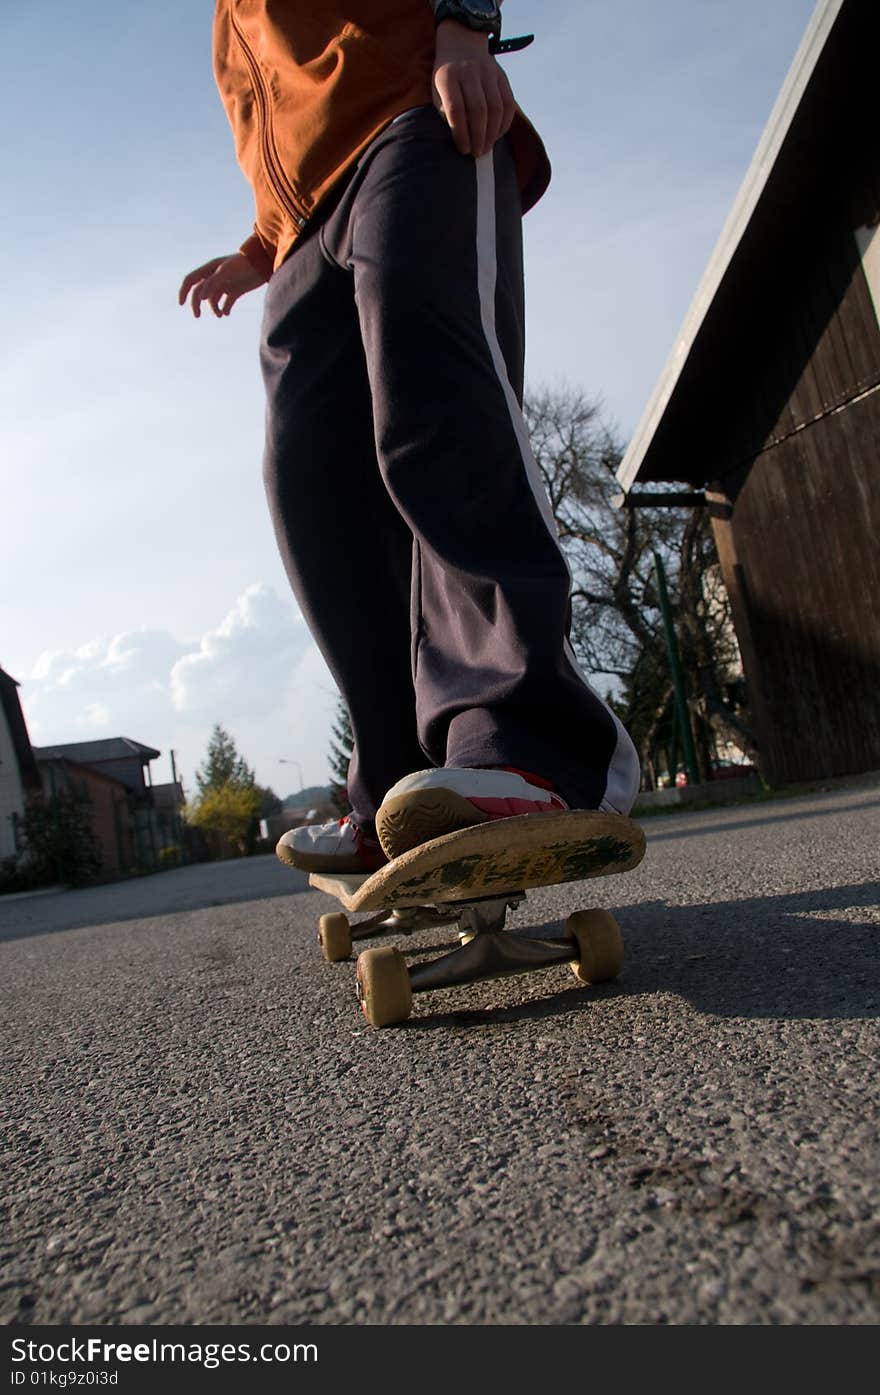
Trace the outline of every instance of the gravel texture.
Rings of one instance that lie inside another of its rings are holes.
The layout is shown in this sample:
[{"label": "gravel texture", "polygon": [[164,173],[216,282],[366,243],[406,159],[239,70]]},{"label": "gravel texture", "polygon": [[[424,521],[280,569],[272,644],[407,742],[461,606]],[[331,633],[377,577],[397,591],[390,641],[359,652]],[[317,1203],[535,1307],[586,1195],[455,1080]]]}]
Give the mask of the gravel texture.
[{"label": "gravel texture", "polygon": [[[408,1025],[378,1032],[365,1025],[354,998],[354,963],[324,965],[314,937],[317,915],[336,906],[273,858],[186,868],[109,887],[0,902],[1,1047],[8,1098],[3,1153],[2,1321],[41,1324],[876,1324],[880,1319],[880,1176],[878,1164],[878,932],[880,925],[880,788],[862,788],[645,820],[649,849],[641,868],[625,876],[533,893],[511,923],[557,933],[567,912],[596,903],[619,913],[628,959],[617,983],[583,990],[567,968],[418,996]],[[403,941],[416,959],[455,938],[448,926]]]}]

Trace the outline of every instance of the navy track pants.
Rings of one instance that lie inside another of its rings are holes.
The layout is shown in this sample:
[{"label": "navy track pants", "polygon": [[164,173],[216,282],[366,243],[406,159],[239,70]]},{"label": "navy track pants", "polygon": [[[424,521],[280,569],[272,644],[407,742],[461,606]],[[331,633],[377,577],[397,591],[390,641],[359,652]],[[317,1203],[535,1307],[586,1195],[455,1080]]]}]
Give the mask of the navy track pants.
[{"label": "navy track pants", "polygon": [[629,812],[640,780],[636,752],[619,721],[579,672],[569,641],[570,577],[522,417],[524,322],[520,199],[507,141],[479,161],[459,154],[433,106],[406,112],[380,135],[268,284],[261,356],[268,403],[264,477],[278,543],[296,599],[349,708],[355,741],[348,791],[356,819],[368,824],[392,783],[425,766],[515,766],[549,779],[571,806]]}]

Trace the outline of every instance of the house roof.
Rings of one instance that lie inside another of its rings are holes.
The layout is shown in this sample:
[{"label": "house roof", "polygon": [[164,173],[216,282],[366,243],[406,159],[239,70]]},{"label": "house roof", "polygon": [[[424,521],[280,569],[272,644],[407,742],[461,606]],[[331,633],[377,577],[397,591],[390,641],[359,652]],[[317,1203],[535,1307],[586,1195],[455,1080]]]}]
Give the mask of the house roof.
[{"label": "house roof", "polygon": [[813,219],[823,193],[821,182],[852,136],[866,120],[876,128],[876,82],[871,79],[875,64],[879,8],[874,0],[819,0],[732,208],[665,365],[618,470],[617,479],[627,492],[637,481],[682,480],[704,485],[710,473],[707,445],[719,426],[717,379],[721,373],[729,375],[733,406],[736,388],[730,356],[750,350],[740,316],[747,314],[758,272],[772,284],[773,260],[798,242],[806,219]]},{"label": "house roof", "polygon": [[115,761],[137,757],[142,765],[160,757],[161,752],[125,737],[117,737],[88,742],[68,743],[51,746],[33,748],[37,759],[65,758],[83,764],[91,765],[109,761]]},{"label": "house roof", "polygon": [[21,780],[25,788],[35,789],[39,788],[40,781],[18,694],[19,683],[0,667],[0,707],[4,714],[14,749]]}]

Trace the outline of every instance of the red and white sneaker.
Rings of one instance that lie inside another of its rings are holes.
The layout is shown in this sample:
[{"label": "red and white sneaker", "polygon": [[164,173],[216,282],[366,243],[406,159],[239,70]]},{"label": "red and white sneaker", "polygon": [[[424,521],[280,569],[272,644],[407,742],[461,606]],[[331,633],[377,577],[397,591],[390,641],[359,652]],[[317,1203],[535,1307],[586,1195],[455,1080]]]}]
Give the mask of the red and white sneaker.
[{"label": "red and white sneaker", "polygon": [[335,822],[318,825],[303,825],[284,833],[276,845],[276,855],[286,864],[305,871],[351,873],[369,873],[384,865],[387,860],[378,841],[364,832],[350,815]]},{"label": "red and white sneaker", "polygon": [[547,781],[528,773],[509,768],[435,768],[406,776],[388,791],[376,817],[376,829],[383,850],[390,859],[443,834],[491,820],[531,813],[564,810],[569,807]]}]

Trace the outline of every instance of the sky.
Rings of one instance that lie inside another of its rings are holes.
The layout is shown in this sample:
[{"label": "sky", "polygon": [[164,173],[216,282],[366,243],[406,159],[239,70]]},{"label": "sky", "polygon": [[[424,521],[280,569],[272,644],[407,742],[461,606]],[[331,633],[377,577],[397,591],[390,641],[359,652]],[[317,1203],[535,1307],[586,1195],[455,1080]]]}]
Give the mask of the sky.
[{"label": "sky", "polygon": [[[1,0],[0,45],[7,58],[0,100],[3,158],[0,254],[4,275],[0,381],[0,665],[15,678],[34,746],[126,735],[163,752],[152,768],[154,783],[171,779],[170,751],[189,794],[215,722],[225,726],[259,779],[282,795],[329,779],[328,753],[338,704],[334,685],[290,594],[270,527],[261,478],[263,404],[257,354],[263,291],[238,303],[229,319],[194,318],[176,304],[183,274],[210,257],[235,250],[252,229],[253,207],[211,73],[210,0],[154,0],[147,6],[108,0]],[[536,32],[533,46],[503,60],[518,100],[544,137],[555,171],[549,192],[525,220],[528,386],[572,386],[599,400],[624,444],[635,429],[665,362],[814,8],[809,0],[505,0],[505,34]],[[361,557],[339,557],[355,577],[368,562],[370,538]]]}]

